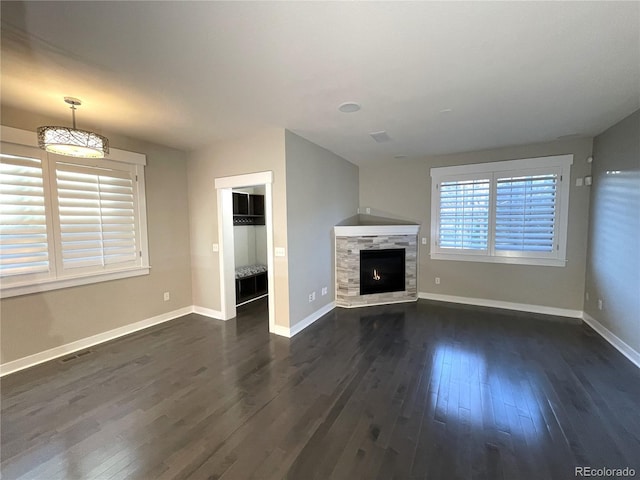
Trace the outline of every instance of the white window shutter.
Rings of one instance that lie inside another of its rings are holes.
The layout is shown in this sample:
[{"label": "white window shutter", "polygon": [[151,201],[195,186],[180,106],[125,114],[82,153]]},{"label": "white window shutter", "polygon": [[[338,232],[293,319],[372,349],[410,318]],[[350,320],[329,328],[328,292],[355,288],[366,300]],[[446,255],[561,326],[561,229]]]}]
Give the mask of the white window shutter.
[{"label": "white window shutter", "polygon": [[135,176],[132,172],[89,167],[72,164],[56,163],[56,181],[62,261],[63,270],[87,267],[106,268],[110,265],[131,263],[135,264],[138,259],[138,252],[136,232],[136,208],[134,196]]},{"label": "white window shutter", "polygon": [[44,187],[42,164],[40,159],[6,154],[2,154],[0,169],[0,270],[1,276],[30,274],[48,272],[50,267]]},{"label": "white window shutter", "polygon": [[439,207],[439,224],[438,249],[449,249],[482,251],[487,250],[490,206],[489,202],[490,190],[490,179],[474,179],[469,180],[443,181],[439,187],[440,202]]},{"label": "white window shutter", "polygon": [[498,177],[496,183],[495,250],[502,251],[553,252],[554,248],[556,217],[556,193],[559,176],[555,174],[538,175],[511,177]]}]

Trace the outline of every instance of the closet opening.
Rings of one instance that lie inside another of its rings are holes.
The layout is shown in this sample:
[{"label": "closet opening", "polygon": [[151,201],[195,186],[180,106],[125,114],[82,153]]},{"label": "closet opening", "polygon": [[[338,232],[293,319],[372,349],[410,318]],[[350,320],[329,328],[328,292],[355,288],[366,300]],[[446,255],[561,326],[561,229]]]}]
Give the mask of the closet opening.
[{"label": "closet opening", "polygon": [[233,224],[235,280],[235,303],[237,307],[268,296],[268,280],[267,249],[264,200],[265,192],[264,185],[232,189],[233,207]]},{"label": "closet opening", "polygon": [[236,317],[236,307],[245,309],[250,307],[253,313],[257,309],[268,308],[269,331],[275,332],[275,297],[273,245],[273,199],[272,194],[273,173],[268,171],[227,177],[215,178],[217,198],[220,283],[220,303],[222,319],[227,320]]}]

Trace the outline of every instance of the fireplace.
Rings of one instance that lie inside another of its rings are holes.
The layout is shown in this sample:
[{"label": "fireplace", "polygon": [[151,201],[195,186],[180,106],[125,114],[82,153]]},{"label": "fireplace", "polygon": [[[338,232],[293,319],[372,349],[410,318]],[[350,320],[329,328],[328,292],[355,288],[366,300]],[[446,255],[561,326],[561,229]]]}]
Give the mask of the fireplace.
[{"label": "fireplace", "polygon": [[367,295],[391,292],[405,291],[405,248],[398,249],[386,249],[364,250],[360,250],[360,295]]},{"label": "fireplace", "polygon": [[[418,297],[417,290],[418,225],[367,215],[359,215],[334,226],[335,242],[336,293],[336,306],[353,308],[392,303],[416,301]],[[390,251],[392,259],[385,258]]]}]

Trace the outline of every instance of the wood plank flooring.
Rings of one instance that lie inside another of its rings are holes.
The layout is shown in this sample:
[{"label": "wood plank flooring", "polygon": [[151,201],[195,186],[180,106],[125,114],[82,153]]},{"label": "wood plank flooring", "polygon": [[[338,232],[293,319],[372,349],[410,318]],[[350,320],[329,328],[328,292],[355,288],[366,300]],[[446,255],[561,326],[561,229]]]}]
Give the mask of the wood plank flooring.
[{"label": "wood plank flooring", "polygon": [[91,353],[66,363],[53,361],[1,379],[1,468],[3,480],[52,479],[442,479],[575,479],[575,467],[633,468],[640,479],[640,371],[587,326],[532,315],[427,302],[356,309],[336,309],[291,340],[268,334],[266,299],[241,307],[237,319],[224,323],[193,314],[93,348]]}]

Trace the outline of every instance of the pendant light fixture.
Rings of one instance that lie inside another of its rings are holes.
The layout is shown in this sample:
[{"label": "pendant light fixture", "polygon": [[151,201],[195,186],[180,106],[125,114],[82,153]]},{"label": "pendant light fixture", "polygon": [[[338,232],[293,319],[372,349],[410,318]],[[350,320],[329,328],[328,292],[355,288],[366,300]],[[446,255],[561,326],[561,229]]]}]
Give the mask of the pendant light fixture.
[{"label": "pendant light fixture", "polygon": [[86,158],[102,158],[109,153],[109,146],[108,139],[98,134],[76,128],[76,122],[75,115],[76,107],[81,105],[81,101],[75,98],[69,97],[63,98],[67,104],[71,105],[73,124],[73,128],[58,126],[42,126],[37,129],[38,141],[39,147],[49,152],[62,155]]}]

